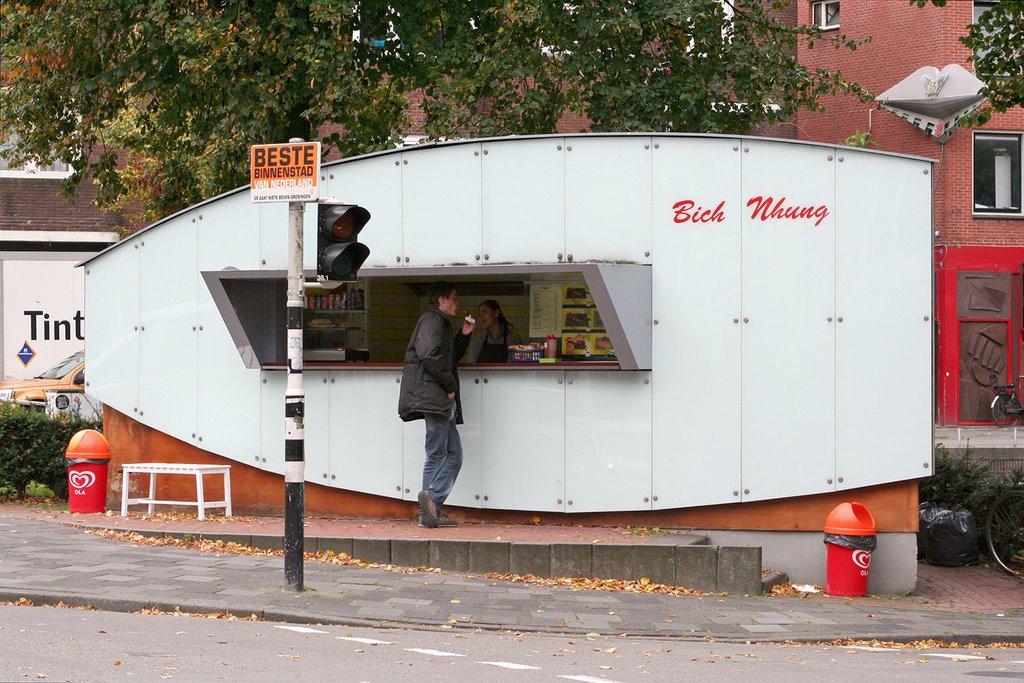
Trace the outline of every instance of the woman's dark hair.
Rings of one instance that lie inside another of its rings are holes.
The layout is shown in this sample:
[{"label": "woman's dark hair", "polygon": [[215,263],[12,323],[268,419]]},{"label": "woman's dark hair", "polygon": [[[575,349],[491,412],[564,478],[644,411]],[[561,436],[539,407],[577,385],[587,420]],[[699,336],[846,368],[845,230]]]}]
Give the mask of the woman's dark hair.
[{"label": "woman's dark hair", "polygon": [[491,299],[480,302],[480,306],[485,306],[493,312],[497,313],[498,317],[498,321],[502,329],[503,334],[506,336],[513,326],[502,313],[501,308],[497,301],[492,299]]},{"label": "woman's dark hair", "polygon": [[438,281],[433,283],[432,283],[428,291],[428,298],[431,304],[437,306],[439,305],[439,299],[442,297],[449,297],[456,288],[451,282],[443,281]]}]

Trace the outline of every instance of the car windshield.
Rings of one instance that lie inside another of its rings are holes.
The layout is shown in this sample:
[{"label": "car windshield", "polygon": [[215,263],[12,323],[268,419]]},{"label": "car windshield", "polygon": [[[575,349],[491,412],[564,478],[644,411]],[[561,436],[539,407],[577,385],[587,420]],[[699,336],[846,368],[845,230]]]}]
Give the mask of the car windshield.
[{"label": "car windshield", "polygon": [[84,357],[84,351],[80,351],[65,359],[36,377],[36,379],[58,379],[63,377],[73,370],[75,367],[81,363]]}]

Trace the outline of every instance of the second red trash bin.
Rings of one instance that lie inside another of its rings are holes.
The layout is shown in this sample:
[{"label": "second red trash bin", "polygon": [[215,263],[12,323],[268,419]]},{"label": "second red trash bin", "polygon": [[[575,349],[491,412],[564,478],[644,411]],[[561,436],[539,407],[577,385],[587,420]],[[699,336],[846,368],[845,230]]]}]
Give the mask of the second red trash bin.
[{"label": "second red trash bin", "polygon": [[103,435],[96,430],[86,429],[78,432],[71,438],[65,454],[68,477],[68,494],[69,512],[86,513],[104,512],[106,507],[106,499],[108,468],[110,457],[109,444]]},{"label": "second red trash bin", "polygon": [[866,596],[872,552],[877,548],[876,527],[874,518],[865,506],[858,502],[840,503],[826,518],[824,529],[825,534],[824,541],[827,547],[827,593],[837,596]]}]

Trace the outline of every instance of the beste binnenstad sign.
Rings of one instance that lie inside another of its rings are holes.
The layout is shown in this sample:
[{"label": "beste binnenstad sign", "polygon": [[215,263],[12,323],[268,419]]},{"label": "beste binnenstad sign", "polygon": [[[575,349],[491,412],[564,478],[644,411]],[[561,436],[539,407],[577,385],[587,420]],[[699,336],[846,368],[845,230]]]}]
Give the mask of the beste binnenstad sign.
[{"label": "beste binnenstad sign", "polygon": [[319,197],[319,175],[321,146],[319,142],[302,142],[277,144],[253,145],[250,149],[251,180],[250,185],[252,202],[303,202],[316,201]]}]

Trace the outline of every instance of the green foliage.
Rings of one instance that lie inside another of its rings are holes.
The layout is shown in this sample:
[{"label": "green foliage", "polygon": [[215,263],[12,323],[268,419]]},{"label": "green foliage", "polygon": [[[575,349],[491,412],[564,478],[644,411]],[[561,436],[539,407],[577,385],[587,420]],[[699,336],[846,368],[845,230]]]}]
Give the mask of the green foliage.
[{"label": "green foliage", "polygon": [[935,468],[932,476],[921,480],[919,486],[919,500],[947,506],[960,505],[972,511],[979,528],[983,527],[989,508],[996,498],[1004,492],[1015,487],[1017,482],[1024,480],[1024,472],[1017,471],[1009,474],[993,475],[986,462],[976,459],[969,448],[960,454],[949,453],[940,444],[935,451]]},{"label": "green foliage", "polygon": [[860,148],[874,147],[878,145],[871,138],[871,132],[856,131],[845,139],[842,143],[842,145]]},{"label": "green foliage", "polygon": [[64,454],[71,437],[81,429],[100,429],[100,422],[78,418],[51,418],[41,411],[9,403],[0,403],[0,489],[13,492],[14,497],[23,498],[31,482],[48,488],[62,498],[67,492],[67,478]]},{"label": "green foliage", "polygon": [[121,209],[142,206],[142,218],[153,219],[244,184],[248,177],[248,149],[251,144],[321,136],[326,153],[358,154],[392,146],[417,114],[427,135],[435,138],[553,133],[566,113],[581,116],[592,131],[684,131],[734,134],[788,119],[801,108],[817,108],[819,97],[839,92],[863,93],[836,72],[806,69],[797,62],[795,48],[801,41],[854,50],[859,43],[810,27],[786,26],[771,10],[788,4],[779,0],[653,0],[627,3],[587,0],[565,3],[542,0],[483,0],[467,3],[412,0],[399,5],[383,0],[243,0],[198,0],[186,3],[127,0],[0,0],[1,136],[18,135],[9,153],[12,163],[66,161],[76,170],[64,185],[68,195],[90,176],[98,186],[98,205]]}]

